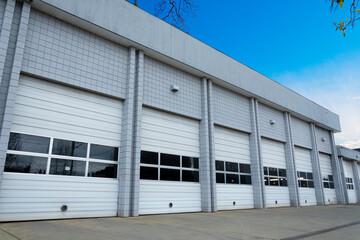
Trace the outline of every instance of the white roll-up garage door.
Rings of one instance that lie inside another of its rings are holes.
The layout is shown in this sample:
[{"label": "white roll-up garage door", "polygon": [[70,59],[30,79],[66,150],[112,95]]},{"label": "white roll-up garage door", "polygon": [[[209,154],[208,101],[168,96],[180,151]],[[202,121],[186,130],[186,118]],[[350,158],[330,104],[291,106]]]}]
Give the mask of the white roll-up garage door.
[{"label": "white roll-up garage door", "polygon": [[313,178],[313,174],[311,158],[311,150],[295,146],[294,150],[297,173],[299,188],[300,206],[306,206],[315,205],[317,204],[315,191]]},{"label": "white roll-up garage door", "polygon": [[116,216],[117,208],[118,184],[117,175],[117,158],[120,141],[121,129],[122,102],[114,99],[57,84],[28,77],[22,76],[19,84],[5,167],[5,171],[0,192],[0,220],[25,220],[105,216]]},{"label": "white roll-up garage door", "polygon": [[215,148],[216,170],[216,176],[217,182],[216,186],[217,194],[217,209],[222,210],[233,209],[250,208],[254,208],[253,189],[251,184],[251,180],[250,163],[251,165],[250,155],[249,136],[248,134],[220,127],[215,127]]},{"label": "white roll-up garage door", "polygon": [[289,190],[287,186],[286,160],[285,157],[285,147],[284,143],[262,138],[262,152],[264,171],[265,182],[266,202],[266,207],[275,207],[290,206]]},{"label": "white roll-up garage door", "polygon": [[321,153],[319,153],[319,158],[321,171],[323,182],[325,201],[326,204],[334,204],[337,202],[336,197],[336,193],[334,187],[333,173],[331,163],[331,156],[327,154]]},{"label": "white roll-up garage door", "polygon": [[352,163],[353,162],[344,160],[343,163],[344,172],[345,176],[346,186],[348,194],[348,197],[349,203],[356,203],[357,201],[357,196],[355,187],[354,182],[354,176],[352,167]]},{"label": "white roll-up garage door", "polygon": [[139,214],[151,214],[201,211],[201,198],[199,178],[199,160],[200,152],[199,129],[199,121],[147,108],[143,108],[142,116],[141,151],[139,210]]}]

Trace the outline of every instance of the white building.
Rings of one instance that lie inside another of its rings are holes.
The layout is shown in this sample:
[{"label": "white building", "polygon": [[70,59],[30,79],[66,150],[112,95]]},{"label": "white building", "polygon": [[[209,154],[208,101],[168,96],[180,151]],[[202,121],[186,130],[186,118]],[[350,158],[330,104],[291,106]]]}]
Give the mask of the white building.
[{"label": "white building", "polygon": [[333,134],[340,131],[339,117],[335,114],[132,5],[122,0],[101,1],[97,0],[38,0],[30,1],[0,0],[0,68],[1,80],[0,103],[0,221],[108,216],[135,216],[146,214],[185,212],[212,212],[231,209],[321,205],[346,202]]}]

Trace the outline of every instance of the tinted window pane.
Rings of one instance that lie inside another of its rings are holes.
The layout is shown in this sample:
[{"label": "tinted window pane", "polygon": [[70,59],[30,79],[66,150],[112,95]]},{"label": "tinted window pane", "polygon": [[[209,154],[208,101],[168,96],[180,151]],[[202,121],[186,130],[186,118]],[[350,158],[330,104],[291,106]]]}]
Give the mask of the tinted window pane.
[{"label": "tinted window pane", "polygon": [[287,179],[283,178],[278,179],[280,180],[280,186],[287,186]]},{"label": "tinted window pane", "polygon": [[226,162],[226,171],[233,172],[238,172],[238,164],[236,163],[230,162]]},{"label": "tinted window pane", "polygon": [[353,184],[353,179],[352,178],[349,179],[351,184],[352,182]]},{"label": "tinted window pane", "polygon": [[225,183],[224,176],[224,174],[222,173],[216,173],[216,183]]},{"label": "tinted window pane", "polygon": [[332,175],[328,175],[328,177],[329,181],[333,181],[333,176]]},{"label": "tinted window pane", "polygon": [[194,168],[198,169],[199,167],[199,160],[198,158],[190,157],[184,157],[183,155],[182,160],[182,167],[190,168]]},{"label": "tinted window pane", "polygon": [[334,189],[334,184],[335,183],[331,182],[330,181],[329,186],[331,189]]},{"label": "tinted window pane", "polygon": [[265,177],[264,180],[265,185],[269,185],[269,178],[267,177]]},{"label": "tinted window pane", "polygon": [[286,169],[279,169],[279,176],[286,177]]},{"label": "tinted window pane", "polygon": [[160,180],[175,181],[180,181],[180,170],[168,169],[160,169]]},{"label": "tinted window pane", "polygon": [[248,164],[240,164],[240,172],[243,173],[251,173],[250,165]]},{"label": "tinted window pane", "polygon": [[327,182],[323,182],[324,188],[329,188],[329,183]]},{"label": "tinted window pane", "polygon": [[314,182],[312,181],[308,181],[308,187],[310,188],[314,188]]},{"label": "tinted window pane", "polygon": [[308,185],[307,181],[299,181],[301,182],[301,186],[299,187],[308,187]]},{"label": "tinted window pane", "polygon": [[235,174],[226,174],[226,183],[237,184],[239,184],[239,175]]},{"label": "tinted window pane", "polygon": [[266,167],[264,167],[264,175],[268,175],[268,168]]},{"label": "tinted window pane", "polygon": [[223,171],[224,171],[224,162],[222,161],[216,161],[216,170]]},{"label": "tinted window pane", "polygon": [[329,180],[328,175],[323,175],[322,177],[324,181],[328,181]]},{"label": "tinted window pane", "polygon": [[47,158],[28,156],[24,156],[18,155],[8,154],[6,158],[5,167],[4,171],[7,172],[31,173],[36,174],[44,174],[46,173],[47,163]]},{"label": "tinted window pane", "polygon": [[49,153],[49,150],[50,138],[35,136],[23,134],[15,133],[10,133],[10,136],[8,144],[8,149],[11,150],[23,151],[41,153]]},{"label": "tinted window pane", "polygon": [[307,179],[311,179],[309,180],[313,179],[313,174],[309,172],[307,174]]},{"label": "tinted window pane", "polygon": [[346,183],[350,183],[350,179],[348,178],[344,178],[346,179]]},{"label": "tinted window pane", "polygon": [[87,155],[87,143],[71,141],[64,140],[58,139],[54,139],[52,151],[52,154],[68,156],[84,157],[84,159]]},{"label": "tinted window pane", "polygon": [[279,185],[279,181],[278,178],[269,178],[270,182],[270,185],[273,186],[278,186]]},{"label": "tinted window pane", "polygon": [[91,144],[90,149],[90,158],[99,159],[105,160],[118,161],[118,148],[116,147],[105,146],[101,145]]},{"label": "tinted window pane", "polygon": [[350,185],[347,185],[347,189],[351,189]]},{"label": "tinted window pane", "polygon": [[91,177],[96,177],[113,178],[117,178],[117,165],[111,164],[97,163],[93,162],[89,162],[88,176]]},{"label": "tinted window pane", "polygon": [[247,175],[240,175],[240,180],[241,184],[250,184],[251,186],[251,176]]},{"label": "tinted window pane", "polygon": [[158,179],[158,168],[146,167],[141,166],[140,169],[140,179],[159,180]]},{"label": "tinted window pane", "polygon": [[302,181],[298,180],[298,186],[301,187],[301,182]]},{"label": "tinted window pane", "polygon": [[50,168],[50,174],[56,175],[60,175],[79,176],[85,176],[85,174],[86,162],[69,160],[57,159],[51,159]]},{"label": "tinted window pane", "polygon": [[300,173],[301,172],[297,171],[297,177],[300,177]]},{"label": "tinted window pane", "polygon": [[152,164],[158,165],[158,153],[155,152],[141,151],[141,163]]},{"label": "tinted window pane", "polygon": [[277,169],[278,168],[273,168],[269,167],[269,175],[274,176],[278,176]]},{"label": "tinted window pane", "polygon": [[300,172],[300,179],[307,179],[307,175],[306,172]]},{"label": "tinted window pane", "polygon": [[195,182],[199,182],[199,172],[197,171],[187,171],[183,170],[182,173],[182,181]]},{"label": "tinted window pane", "polygon": [[160,154],[161,165],[170,166],[180,166],[180,156],[176,155],[166,154]]}]

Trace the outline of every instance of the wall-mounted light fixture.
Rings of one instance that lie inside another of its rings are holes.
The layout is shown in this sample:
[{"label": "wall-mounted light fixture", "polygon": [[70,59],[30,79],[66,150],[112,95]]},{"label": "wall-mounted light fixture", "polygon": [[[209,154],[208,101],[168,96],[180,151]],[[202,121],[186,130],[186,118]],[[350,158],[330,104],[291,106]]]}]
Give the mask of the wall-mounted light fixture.
[{"label": "wall-mounted light fixture", "polygon": [[356,155],[356,158],[359,158],[360,156],[360,155]]},{"label": "wall-mounted light fixture", "polygon": [[171,85],[170,88],[171,91],[174,92],[178,92],[179,90],[179,86],[173,85]]},{"label": "wall-mounted light fixture", "polygon": [[275,120],[271,120],[268,122],[272,125],[273,125],[277,122]]},{"label": "wall-mounted light fixture", "polygon": [[321,138],[322,143],[323,142],[326,142],[326,139],[325,138]]}]

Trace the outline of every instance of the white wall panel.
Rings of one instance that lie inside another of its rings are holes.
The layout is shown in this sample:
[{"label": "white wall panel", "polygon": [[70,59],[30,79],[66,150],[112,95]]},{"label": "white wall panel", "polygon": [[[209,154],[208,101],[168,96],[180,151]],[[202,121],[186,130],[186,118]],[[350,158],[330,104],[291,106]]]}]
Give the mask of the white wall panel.
[{"label": "white wall panel", "polygon": [[237,131],[224,128],[220,127],[215,127],[214,130],[215,152],[215,156],[216,160],[238,162],[247,164],[251,164],[250,153],[250,145],[249,134],[244,133]]},{"label": "white wall panel", "polygon": [[[216,184],[217,196],[217,206],[218,210],[228,210],[237,209],[254,208],[253,189],[252,185],[245,185],[225,184]],[[235,205],[232,203],[235,202]]]},{"label": "white wall panel", "polygon": [[117,146],[120,144],[121,128],[122,102],[118,100],[68,87],[54,83],[40,80],[26,76],[22,76],[19,85],[15,106],[12,127],[12,131],[38,135],[50,136],[58,138],[88,142],[92,142],[100,144]]},{"label": "white wall panel", "polygon": [[[112,216],[116,216],[117,210],[118,180],[114,179],[91,178],[47,175],[24,174],[12,173],[4,173],[2,185],[0,192],[0,221],[15,220],[51,219],[66,218],[89,217]],[[60,210],[62,205],[67,205],[68,209],[65,213]]]},{"label": "white wall panel", "polygon": [[[201,202],[200,183],[177,182],[144,180],[140,180],[140,190],[139,199],[140,197],[139,212],[141,214],[156,214],[169,213],[192,212],[197,212],[201,211]],[[168,205],[172,202],[173,206],[171,209]]]},{"label": "white wall panel", "polygon": [[[269,167],[280,168],[286,169],[285,148],[284,143],[279,142],[263,138],[262,137],[261,144],[262,148],[263,166]],[[283,187],[265,186],[266,199],[266,203],[267,207],[275,207],[290,206],[290,200],[289,191],[288,187]]]},{"label": "white wall panel", "polygon": [[141,149],[143,150],[173,154],[184,155],[195,157],[199,157],[200,153],[199,128],[199,121],[194,120],[179,116],[147,108],[144,108],[142,114],[142,124]]},{"label": "white wall panel", "polygon": [[354,176],[352,168],[352,164],[351,161],[348,161],[344,160],[343,163],[343,165],[345,177],[350,178],[352,179],[353,183],[354,189],[347,189],[349,201],[349,203],[356,203],[357,201],[357,197],[354,182]]},{"label": "white wall panel", "polygon": [[316,195],[315,190],[314,188],[299,188],[300,206],[308,206],[317,205]]},{"label": "white wall panel", "polygon": [[[215,159],[221,161],[237,162],[247,164],[251,164],[250,153],[250,145],[249,134],[244,133],[237,131],[221,127],[216,126],[214,129],[215,153]],[[254,208],[253,186],[241,184],[242,185],[228,184],[216,184],[217,196],[217,204],[218,210],[223,210],[247,208]],[[235,202],[235,205],[232,203]]]},{"label": "white wall panel", "polygon": [[[319,153],[319,157],[321,172],[322,175],[333,175],[331,164],[331,156],[327,154]],[[325,203],[328,204],[333,204],[337,202],[335,189],[332,189],[324,188],[325,199]]]},{"label": "white wall panel", "polygon": [[[142,123],[141,149],[149,151],[196,157],[200,157],[199,126],[199,122],[195,120],[190,119],[176,115],[147,108],[143,108]],[[148,180],[140,180],[139,209],[139,214],[152,214],[201,211],[201,192],[199,183],[187,182],[158,181]],[[169,207],[169,203],[173,204],[172,208]]]}]

